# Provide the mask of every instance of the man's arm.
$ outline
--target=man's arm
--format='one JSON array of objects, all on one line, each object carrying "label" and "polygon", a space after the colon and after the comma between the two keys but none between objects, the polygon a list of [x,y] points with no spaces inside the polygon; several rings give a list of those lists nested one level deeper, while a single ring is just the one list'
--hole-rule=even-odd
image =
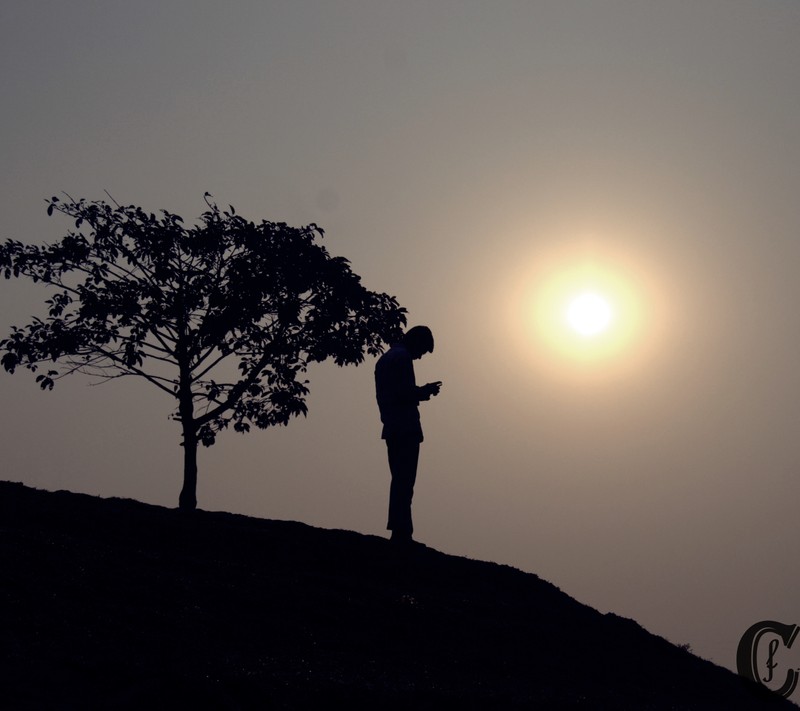
[{"label": "man's arm", "polygon": [[416,406],[419,402],[422,389],[416,386],[413,365],[411,358],[401,353],[394,353],[389,357],[385,357],[379,360],[376,370],[376,388],[378,400],[391,407],[406,405]]}]

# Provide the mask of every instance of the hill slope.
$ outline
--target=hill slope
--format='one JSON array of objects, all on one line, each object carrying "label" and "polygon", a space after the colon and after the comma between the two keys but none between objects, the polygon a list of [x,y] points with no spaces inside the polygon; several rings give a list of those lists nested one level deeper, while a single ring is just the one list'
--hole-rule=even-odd
[{"label": "hill slope", "polygon": [[467,708],[523,706],[542,708],[631,709],[797,709],[779,698],[763,698],[732,673],[697,658],[618,616],[601,614],[577,602],[540,578],[508,567],[451,556],[426,548],[401,554],[382,538],[223,513],[185,513],[130,501],[42,491],[0,481],[2,667],[2,699],[13,708],[158,708],[195,703],[222,709],[296,707],[302,702],[382,708],[433,708],[451,702]]}]

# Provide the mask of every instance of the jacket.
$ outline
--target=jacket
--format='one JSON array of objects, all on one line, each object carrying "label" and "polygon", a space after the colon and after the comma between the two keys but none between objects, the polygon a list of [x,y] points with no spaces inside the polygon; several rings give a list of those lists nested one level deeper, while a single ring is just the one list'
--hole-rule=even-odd
[{"label": "jacket", "polygon": [[419,443],[423,441],[418,405],[424,395],[416,385],[412,358],[407,348],[401,342],[394,345],[378,359],[375,368],[376,397],[383,425],[381,438],[386,439],[404,437],[416,438]]}]

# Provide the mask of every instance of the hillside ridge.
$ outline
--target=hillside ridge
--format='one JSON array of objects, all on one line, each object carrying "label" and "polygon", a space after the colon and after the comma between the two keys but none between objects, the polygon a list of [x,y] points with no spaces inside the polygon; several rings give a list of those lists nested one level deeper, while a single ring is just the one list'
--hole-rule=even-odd
[{"label": "hillside ridge", "polygon": [[631,620],[591,609],[537,576],[503,565],[453,556],[426,547],[400,552],[382,537],[220,512],[182,512],[129,500],[32,489],[18,483],[0,482],[0,548],[4,582],[0,588],[3,632],[2,687],[10,708],[159,708],[195,702],[220,709],[290,708],[309,703],[347,704],[352,707],[433,708],[451,702],[467,708],[500,707],[651,709],[797,709],[793,705],[650,633]]}]

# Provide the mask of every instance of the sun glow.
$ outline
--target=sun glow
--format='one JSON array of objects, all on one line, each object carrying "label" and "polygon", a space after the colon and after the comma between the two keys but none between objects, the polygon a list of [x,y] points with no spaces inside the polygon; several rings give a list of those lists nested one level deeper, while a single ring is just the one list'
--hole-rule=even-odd
[{"label": "sun glow", "polygon": [[604,260],[597,254],[588,255],[572,252],[564,252],[545,262],[540,258],[538,267],[529,274],[525,297],[522,303],[528,335],[527,341],[534,350],[532,354],[537,362],[551,364],[559,371],[572,370],[570,363],[585,372],[621,367],[631,362],[643,345],[644,326],[642,304],[647,296],[637,270],[625,259],[615,259],[611,253]]},{"label": "sun glow", "polygon": [[607,330],[613,321],[613,311],[608,301],[601,295],[594,292],[582,292],[570,300],[565,311],[565,317],[570,327],[580,335],[587,338],[595,337]]}]

